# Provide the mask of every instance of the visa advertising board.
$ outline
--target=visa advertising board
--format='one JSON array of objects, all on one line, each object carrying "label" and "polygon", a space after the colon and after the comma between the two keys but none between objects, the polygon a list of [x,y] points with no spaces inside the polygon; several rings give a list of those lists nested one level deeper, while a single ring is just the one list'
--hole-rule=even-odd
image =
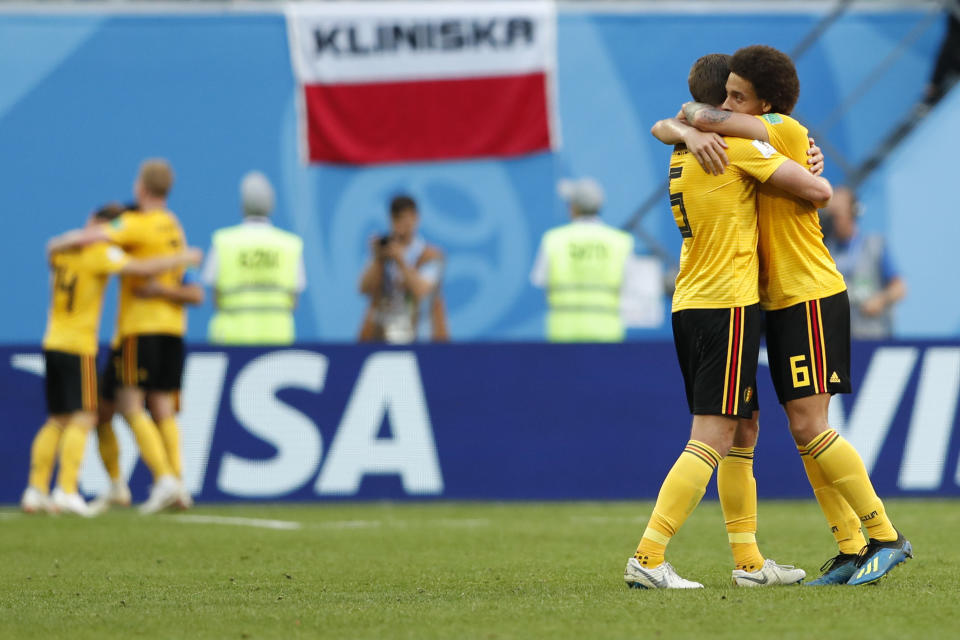
[{"label": "visa advertising board", "polygon": [[[195,348],[187,356],[180,420],[186,486],[198,501],[390,499],[651,499],[688,438],[690,419],[672,343],[632,343],[617,345],[472,344],[386,348],[346,345],[306,345],[280,350]],[[831,422],[858,448],[881,496],[910,495],[960,496],[960,445],[957,400],[960,393],[960,342],[855,343],[853,353],[854,393],[831,401]],[[31,438],[45,419],[42,352],[29,347],[0,347],[0,395],[4,408],[6,433],[0,456],[0,503],[16,503],[26,483]],[[810,497],[810,490],[761,354],[759,381],[761,435],[755,465],[759,496],[770,498]],[[137,498],[145,497],[150,480],[125,421],[118,416],[113,423],[121,446],[121,466]],[[91,436],[81,478],[81,491],[89,496],[101,492],[108,482]]]}]

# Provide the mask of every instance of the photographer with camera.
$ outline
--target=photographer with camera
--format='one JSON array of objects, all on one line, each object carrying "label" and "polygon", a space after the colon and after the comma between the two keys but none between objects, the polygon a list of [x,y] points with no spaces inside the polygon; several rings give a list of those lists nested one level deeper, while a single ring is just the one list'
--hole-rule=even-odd
[{"label": "photographer with camera", "polygon": [[[449,340],[445,310],[439,287],[443,269],[443,254],[439,249],[426,243],[417,233],[419,214],[415,201],[407,195],[397,195],[390,202],[390,234],[371,239],[371,259],[361,276],[359,289],[370,301],[361,326],[359,340],[402,344],[425,338],[436,341]],[[423,319],[428,314],[430,318],[429,333]]]}]

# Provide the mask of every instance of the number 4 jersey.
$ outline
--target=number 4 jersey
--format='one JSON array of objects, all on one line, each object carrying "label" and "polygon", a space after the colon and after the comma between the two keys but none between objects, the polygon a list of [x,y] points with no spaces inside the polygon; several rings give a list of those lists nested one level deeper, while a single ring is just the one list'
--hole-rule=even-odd
[{"label": "number 4 jersey", "polygon": [[104,294],[110,275],[119,271],[129,262],[128,256],[120,249],[107,243],[98,243],[81,248],[55,253],[50,257],[52,296],[46,332],[43,341],[43,348],[48,351],[59,351],[81,355],[95,355],[97,351],[99,325]]},{"label": "number 4 jersey", "polygon": [[711,309],[747,306],[758,302],[758,235],[756,202],[757,182],[764,183],[787,159],[767,143],[737,138],[725,138],[729,163],[724,174],[714,176],[705,172],[684,145],[675,146],[670,165],[670,201],[674,217],[683,237],[679,271],[672,306],[673,311],[688,309]]}]

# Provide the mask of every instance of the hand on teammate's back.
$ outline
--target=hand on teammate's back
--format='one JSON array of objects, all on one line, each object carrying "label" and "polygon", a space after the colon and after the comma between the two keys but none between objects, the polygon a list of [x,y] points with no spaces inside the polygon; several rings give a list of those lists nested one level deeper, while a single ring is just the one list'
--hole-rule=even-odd
[{"label": "hand on teammate's back", "polygon": [[688,149],[694,156],[705,172],[714,175],[723,174],[725,168],[729,162],[725,150],[728,146],[720,135],[710,132],[702,132],[696,129],[690,129],[684,136],[685,143]]},{"label": "hand on teammate's back", "polygon": [[185,252],[188,262],[189,266],[198,266],[202,263],[204,254],[203,250],[199,248],[195,247],[189,247]]},{"label": "hand on teammate's back", "polygon": [[821,149],[816,145],[813,138],[808,138],[810,146],[807,152],[807,163],[809,169],[813,175],[818,176],[822,174],[824,169],[824,156]]},{"label": "hand on teammate's back", "polygon": [[139,298],[148,298],[159,297],[165,291],[167,287],[159,282],[155,279],[151,278],[141,285],[133,290],[134,295]]}]

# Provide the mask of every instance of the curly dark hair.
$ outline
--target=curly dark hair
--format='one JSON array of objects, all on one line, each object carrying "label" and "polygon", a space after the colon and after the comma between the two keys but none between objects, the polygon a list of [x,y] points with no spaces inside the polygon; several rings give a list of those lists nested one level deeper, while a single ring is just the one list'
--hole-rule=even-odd
[{"label": "curly dark hair", "polygon": [[751,82],[759,99],[770,103],[772,112],[789,115],[795,106],[799,96],[799,81],[794,63],[789,56],[772,47],[761,45],[753,45],[736,50],[730,61],[730,71]]},{"label": "curly dark hair", "polygon": [[721,105],[726,100],[726,82],[730,72],[730,55],[724,54],[708,54],[698,59],[691,68],[688,78],[688,87],[692,96],[695,101],[715,106]]}]

